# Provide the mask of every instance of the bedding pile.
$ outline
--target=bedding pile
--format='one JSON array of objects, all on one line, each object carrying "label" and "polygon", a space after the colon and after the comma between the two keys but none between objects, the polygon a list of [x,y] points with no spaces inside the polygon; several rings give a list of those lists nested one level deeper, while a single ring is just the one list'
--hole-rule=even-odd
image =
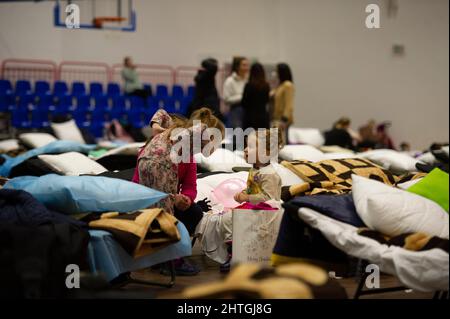
[{"label": "bedding pile", "polygon": [[[279,235],[272,256],[272,264],[277,265],[306,260],[325,265],[331,270],[341,264],[348,263],[350,256],[362,259],[379,266],[381,271],[394,275],[406,286],[421,291],[448,290],[449,278],[449,249],[448,174],[436,169],[430,174],[410,174],[400,177],[380,168],[374,170],[372,164],[365,167],[362,163],[371,163],[366,160],[359,159],[356,163],[361,163],[363,169],[359,171],[348,167],[348,163],[339,161],[330,165],[317,165],[302,162],[291,167],[307,181],[328,177],[335,168],[347,165],[341,174],[350,174],[350,178],[345,180],[344,191],[338,186],[336,191],[331,191],[319,184],[319,190],[313,193],[306,191],[300,192],[284,204],[285,212],[280,227]],[[398,184],[406,178],[411,180],[406,183]]]}]

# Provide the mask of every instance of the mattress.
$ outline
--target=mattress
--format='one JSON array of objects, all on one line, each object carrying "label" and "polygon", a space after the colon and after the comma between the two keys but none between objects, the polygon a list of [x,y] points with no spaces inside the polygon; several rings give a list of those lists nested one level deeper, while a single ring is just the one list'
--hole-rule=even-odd
[{"label": "mattress", "polygon": [[190,238],[187,229],[180,221],[177,225],[182,239],[178,242],[161,249],[148,255],[137,258],[131,256],[117,243],[109,232],[98,230],[89,230],[91,238],[88,247],[88,262],[90,268],[93,273],[102,273],[109,282],[121,274],[147,268],[153,265],[165,262],[171,260],[191,255],[192,251]]},{"label": "mattress", "polygon": [[350,255],[370,262],[379,266],[381,271],[395,276],[406,286],[419,291],[427,292],[440,290],[447,291],[449,287],[449,254],[440,249],[433,249],[426,251],[411,251],[400,247],[383,245],[374,240],[357,234],[357,228],[351,225],[335,220],[309,208],[299,208],[298,215],[302,220],[313,228],[319,230],[323,235],[332,245]]}]

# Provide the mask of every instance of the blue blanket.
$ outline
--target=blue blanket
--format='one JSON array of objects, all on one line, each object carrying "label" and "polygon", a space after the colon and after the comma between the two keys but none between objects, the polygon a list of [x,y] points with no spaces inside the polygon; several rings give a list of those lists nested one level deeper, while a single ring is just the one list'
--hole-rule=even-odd
[{"label": "blue blanket", "polygon": [[171,260],[191,255],[192,251],[190,238],[186,228],[180,221],[177,225],[181,236],[180,241],[148,255],[136,258],[131,257],[117,242],[109,232],[98,230],[89,230],[91,236],[88,248],[88,260],[90,268],[93,273],[103,273],[109,281],[124,273],[147,268],[153,265],[165,262]]}]

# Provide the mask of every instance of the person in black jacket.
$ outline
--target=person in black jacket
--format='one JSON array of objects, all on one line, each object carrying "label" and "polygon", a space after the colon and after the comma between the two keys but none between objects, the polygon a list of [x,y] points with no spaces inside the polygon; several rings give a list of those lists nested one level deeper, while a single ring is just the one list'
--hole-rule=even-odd
[{"label": "person in black jacket", "polygon": [[344,148],[353,150],[354,148],[353,141],[352,137],[348,131],[350,127],[351,122],[349,118],[343,117],[336,122],[331,130],[325,132],[325,146],[339,146]]},{"label": "person in black jacket", "polygon": [[189,107],[188,113],[188,117],[196,110],[205,107],[210,108],[213,112],[213,114],[223,121],[223,116],[220,111],[220,100],[216,86],[215,77],[218,70],[218,61],[213,58],[209,58],[202,61],[201,68],[198,72],[194,79],[195,83],[195,92],[194,97]]},{"label": "person in black jacket", "polygon": [[243,129],[252,128],[256,130],[259,128],[269,128],[270,119],[269,118],[268,107],[270,88],[266,78],[263,66],[259,63],[254,63],[251,67],[248,83],[245,86],[242,101],[241,103],[244,110],[244,125]]}]

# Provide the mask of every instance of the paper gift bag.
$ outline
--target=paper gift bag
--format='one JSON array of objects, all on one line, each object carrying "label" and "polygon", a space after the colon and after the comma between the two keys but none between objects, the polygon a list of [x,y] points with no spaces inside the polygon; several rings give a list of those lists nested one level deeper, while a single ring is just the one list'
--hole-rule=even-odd
[{"label": "paper gift bag", "polygon": [[269,265],[273,249],[277,239],[283,211],[280,207],[273,210],[259,210],[235,208],[232,213],[233,228],[232,255],[232,264],[245,263],[249,262]]}]

